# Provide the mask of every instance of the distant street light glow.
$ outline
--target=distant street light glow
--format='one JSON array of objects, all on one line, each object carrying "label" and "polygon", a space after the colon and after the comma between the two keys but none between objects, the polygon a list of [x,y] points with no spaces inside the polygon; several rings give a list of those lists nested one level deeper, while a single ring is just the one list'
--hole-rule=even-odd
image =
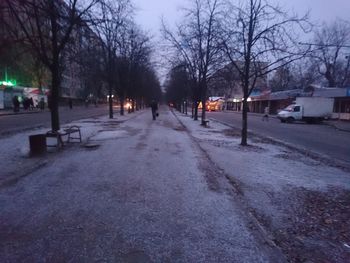
[{"label": "distant street light glow", "polygon": [[16,81],[0,81],[0,85],[9,86],[15,86],[16,85]]}]

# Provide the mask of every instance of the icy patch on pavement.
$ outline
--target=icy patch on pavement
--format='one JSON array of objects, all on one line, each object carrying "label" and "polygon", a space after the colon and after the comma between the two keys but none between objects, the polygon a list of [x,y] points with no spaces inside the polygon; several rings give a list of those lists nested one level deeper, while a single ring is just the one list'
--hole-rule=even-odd
[{"label": "icy patch on pavement", "polygon": [[97,135],[90,137],[90,140],[97,141],[108,140],[115,139],[127,136],[127,132],[122,130],[118,130],[116,131],[100,131]]}]

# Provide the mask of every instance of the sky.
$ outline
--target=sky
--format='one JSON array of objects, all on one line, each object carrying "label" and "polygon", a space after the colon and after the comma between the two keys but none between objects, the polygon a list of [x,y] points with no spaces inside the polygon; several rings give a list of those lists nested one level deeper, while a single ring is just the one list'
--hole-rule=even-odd
[{"label": "sky", "polygon": [[[179,11],[180,7],[186,6],[190,0],[133,0],[134,4],[137,9],[136,14],[136,21],[146,30],[152,32],[152,35],[159,36],[160,20],[163,15],[169,25],[180,19],[181,15]],[[273,0],[286,10],[294,11],[301,15],[310,10],[311,12],[311,19],[314,21],[331,21],[338,17],[343,19],[350,20],[350,0]]]},{"label": "sky", "polygon": [[[136,11],[135,14],[136,22],[145,30],[150,33],[154,42],[156,43],[162,40],[160,31],[161,25],[161,17],[163,17],[167,25],[173,25],[177,22],[181,22],[181,7],[185,7],[193,0],[132,0],[135,6]],[[334,21],[336,17],[350,21],[350,0],[270,0],[275,3],[276,3],[284,10],[291,13],[296,13],[301,16],[310,10],[310,17],[313,23],[320,23],[324,21],[329,22]],[[167,69],[162,66],[157,68],[158,75],[163,83],[167,72]],[[159,55],[157,51],[154,55],[155,60],[159,60]],[[239,0],[230,0],[233,1],[239,2]],[[305,35],[306,39],[309,37]]]}]

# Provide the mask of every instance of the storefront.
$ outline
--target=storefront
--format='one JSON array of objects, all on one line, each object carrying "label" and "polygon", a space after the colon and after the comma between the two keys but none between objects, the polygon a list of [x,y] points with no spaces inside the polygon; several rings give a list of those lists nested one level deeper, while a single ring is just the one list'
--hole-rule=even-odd
[{"label": "storefront", "polygon": [[14,96],[17,96],[22,108],[22,103],[24,98],[33,98],[34,106],[35,108],[38,104],[42,97],[47,105],[47,100],[48,90],[46,89],[30,88],[26,87],[14,86],[10,86],[0,85],[0,109],[9,109],[13,108],[13,100]]}]

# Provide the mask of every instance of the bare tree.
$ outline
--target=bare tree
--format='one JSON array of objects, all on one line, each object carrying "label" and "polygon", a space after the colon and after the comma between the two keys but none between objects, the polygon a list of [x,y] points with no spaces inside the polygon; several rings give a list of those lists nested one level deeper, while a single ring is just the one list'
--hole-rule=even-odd
[{"label": "bare tree", "polygon": [[184,101],[186,101],[189,97],[190,93],[190,89],[188,88],[189,84],[189,78],[185,63],[180,63],[182,64],[175,65],[170,71],[165,84],[166,90],[166,96],[167,102],[172,103],[173,103],[175,107],[179,110],[181,110],[181,104],[182,106]]},{"label": "bare tree", "polygon": [[150,58],[151,50],[149,40],[145,33],[140,30],[134,23],[130,23],[128,27],[125,28],[119,38],[118,59],[118,67],[117,71],[118,75],[118,83],[117,92],[121,102],[121,107],[120,112],[122,116],[124,113],[124,103],[126,96],[132,99],[131,111],[134,111],[140,103],[135,103],[140,100],[139,96],[141,85],[137,85],[137,81],[140,76],[140,72],[145,65],[151,65]]},{"label": "bare tree", "polygon": [[132,6],[129,0],[119,0],[115,1],[107,0],[100,3],[97,11],[99,15],[100,19],[95,25],[95,31],[101,41],[102,55],[102,66],[105,78],[107,83],[109,96],[109,118],[113,118],[113,90],[117,90],[118,80],[116,73],[118,69],[117,53],[120,47],[120,40],[124,31],[125,31],[132,18]]},{"label": "bare tree", "polygon": [[230,99],[233,94],[240,94],[241,92],[240,78],[238,74],[234,69],[232,64],[230,63],[220,69],[214,74],[209,83],[209,88],[208,92],[212,94],[212,96],[217,96],[218,95],[225,98],[225,103],[227,108],[227,100],[229,97]]},{"label": "bare tree", "polygon": [[318,73],[325,78],[329,87],[343,87],[350,79],[350,59],[349,55],[350,51],[350,23],[339,19],[329,24],[324,23],[320,29],[315,34],[314,39],[314,43],[310,44],[305,44],[315,47],[310,57],[318,64]]},{"label": "bare tree", "polygon": [[292,65],[286,65],[286,66],[278,68],[273,74],[272,78],[269,81],[269,85],[272,91],[278,91],[289,90],[295,88],[294,83],[295,85],[294,79],[295,75],[293,74],[293,70],[291,66]]},{"label": "bare tree", "polygon": [[224,26],[226,34],[223,35],[222,46],[230,62],[234,66],[234,70],[239,73],[243,94],[242,127],[242,132],[241,145],[247,145],[247,131],[248,123],[247,119],[248,105],[248,98],[259,79],[265,78],[268,73],[273,71],[305,56],[307,51],[301,49],[295,44],[297,37],[292,34],[293,28],[297,26],[303,30],[308,26],[307,17],[288,16],[280,7],[271,5],[268,0],[249,0],[237,6],[231,3],[227,8],[227,12],[225,16]]},{"label": "bare tree", "polygon": [[48,0],[44,1],[40,0],[6,0],[6,4],[10,11],[16,22],[14,26],[21,29],[21,33],[20,37],[29,45],[35,53],[37,58],[50,70],[51,76],[50,108],[51,110],[51,125],[53,132],[60,129],[58,106],[61,80],[61,74],[64,66],[63,61],[63,55],[69,41],[72,41],[72,33],[84,22],[93,6],[99,1],[97,0],[70,0],[62,1]]},{"label": "bare tree", "polygon": [[221,60],[219,47],[217,41],[221,33],[219,20],[220,20],[223,5],[221,0],[192,0],[192,7],[184,10],[184,19],[182,23],[177,26],[177,32],[172,32],[163,21],[163,26],[162,30],[166,39],[176,51],[177,55],[181,57],[181,60],[186,61],[186,65],[191,79],[191,85],[193,90],[195,110],[194,118],[197,119],[198,106],[198,102],[202,101],[202,125],[205,125],[205,107],[207,96],[207,90],[208,82],[214,73],[219,67]]}]

